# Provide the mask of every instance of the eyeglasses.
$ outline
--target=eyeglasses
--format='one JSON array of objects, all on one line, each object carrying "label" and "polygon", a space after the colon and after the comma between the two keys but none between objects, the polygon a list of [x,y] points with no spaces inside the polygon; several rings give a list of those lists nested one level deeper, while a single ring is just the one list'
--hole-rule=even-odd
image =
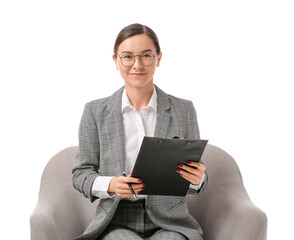
[{"label": "eyeglasses", "polygon": [[151,53],[144,53],[146,54],[138,55],[125,54],[121,56],[118,54],[116,54],[120,57],[122,65],[126,67],[128,67],[132,66],[135,62],[135,57],[138,56],[140,57],[141,62],[144,66],[148,66],[152,65],[154,61],[155,55]]}]

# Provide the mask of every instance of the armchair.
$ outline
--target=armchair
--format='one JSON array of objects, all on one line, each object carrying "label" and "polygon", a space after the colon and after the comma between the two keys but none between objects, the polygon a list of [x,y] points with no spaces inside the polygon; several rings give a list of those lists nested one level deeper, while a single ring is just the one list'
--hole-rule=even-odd
[{"label": "armchair", "polygon": [[[255,206],[251,201],[244,187],[241,174],[237,165],[234,159],[224,151],[212,145],[207,145],[206,149],[203,155],[202,160],[206,165],[209,178],[208,185],[204,192],[197,195],[188,195],[188,205],[190,212],[197,220],[204,230],[204,240],[265,240],[267,233],[267,218],[264,212]],[[77,151],[77,147],[69,147],[56,154],[48,163],[43,173],[41,183],[39,197],[37,205],[30,218],[31,236],[31,240],[68,240],[82,234],[94,216],[96,207],[99,200],[92,203],[72,187],[71,172],[74,158]]]}]

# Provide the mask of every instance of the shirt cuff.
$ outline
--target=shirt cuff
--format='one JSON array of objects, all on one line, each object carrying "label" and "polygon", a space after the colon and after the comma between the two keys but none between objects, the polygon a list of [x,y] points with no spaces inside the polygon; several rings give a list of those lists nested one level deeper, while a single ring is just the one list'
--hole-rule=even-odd
[{"label": "shirt cuff", "polygon": [[205,173],[204,176],[202,178],[201,182],[197,185],[190,184],[189,188],[197,191],[198,190],[200,189],[205,179]]},{"label": "shirt cuff", "polygon": [[110,194],[107,192],[111,179],[114,177],[110,176],[98,176],[94,181],[93,185],[92,186],[92,195],[102,199],[111,198],[112,198],[116,195],[113,193],[114,194]]}]

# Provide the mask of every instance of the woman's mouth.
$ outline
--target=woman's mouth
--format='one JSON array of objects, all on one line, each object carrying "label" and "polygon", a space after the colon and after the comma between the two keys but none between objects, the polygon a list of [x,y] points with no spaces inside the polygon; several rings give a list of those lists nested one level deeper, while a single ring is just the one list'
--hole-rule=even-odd
[{"label": "woman's mouth", "polygon": [[140,77],[145,75],[145,73],[130,73],[130,75],[136,77]]}]

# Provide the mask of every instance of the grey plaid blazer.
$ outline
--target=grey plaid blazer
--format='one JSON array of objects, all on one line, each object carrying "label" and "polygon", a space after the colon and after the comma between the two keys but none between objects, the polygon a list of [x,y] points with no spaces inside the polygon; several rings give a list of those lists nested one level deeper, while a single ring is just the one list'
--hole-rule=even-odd
[{"label": "grey plaid blazer", "polygon": [[[121,102],[124,86],[109,97],[90,102],[85,105],[79,128],[79,145],[78,152],[75,159],[73,170],[73,186],[85,196],[93,202],[97,199],[91,192],[93,182],[97,176],[121,176],[124,170],[125,162],[124,155],[123,120],[121,110]],[[195,139],[199,139],[199,131],[196,117],[196,113],[192,102],[169,95],[165,93],[155,85],[158,97],[157,119],[154,136],[171,138],[178,135],[180,138]],[[195,239],[202,234],[202,230],[198,223],[189,213],[185,197],[155,196],[149,195],[146,200],[146,210],[151,220],[157,225],[164,229],[180,232],[191,240]],[[97,239],[106,228],[113,216],[120,200],[117,196],[112,199],[100,199],[97,209],[95,217],[86,230],[84,234],[76,239]],[[191,189],[188,190],[188,194],[196,194],[204,190],[207,184],[207,174],[205,180],[200,190],[196,191]]]}]

